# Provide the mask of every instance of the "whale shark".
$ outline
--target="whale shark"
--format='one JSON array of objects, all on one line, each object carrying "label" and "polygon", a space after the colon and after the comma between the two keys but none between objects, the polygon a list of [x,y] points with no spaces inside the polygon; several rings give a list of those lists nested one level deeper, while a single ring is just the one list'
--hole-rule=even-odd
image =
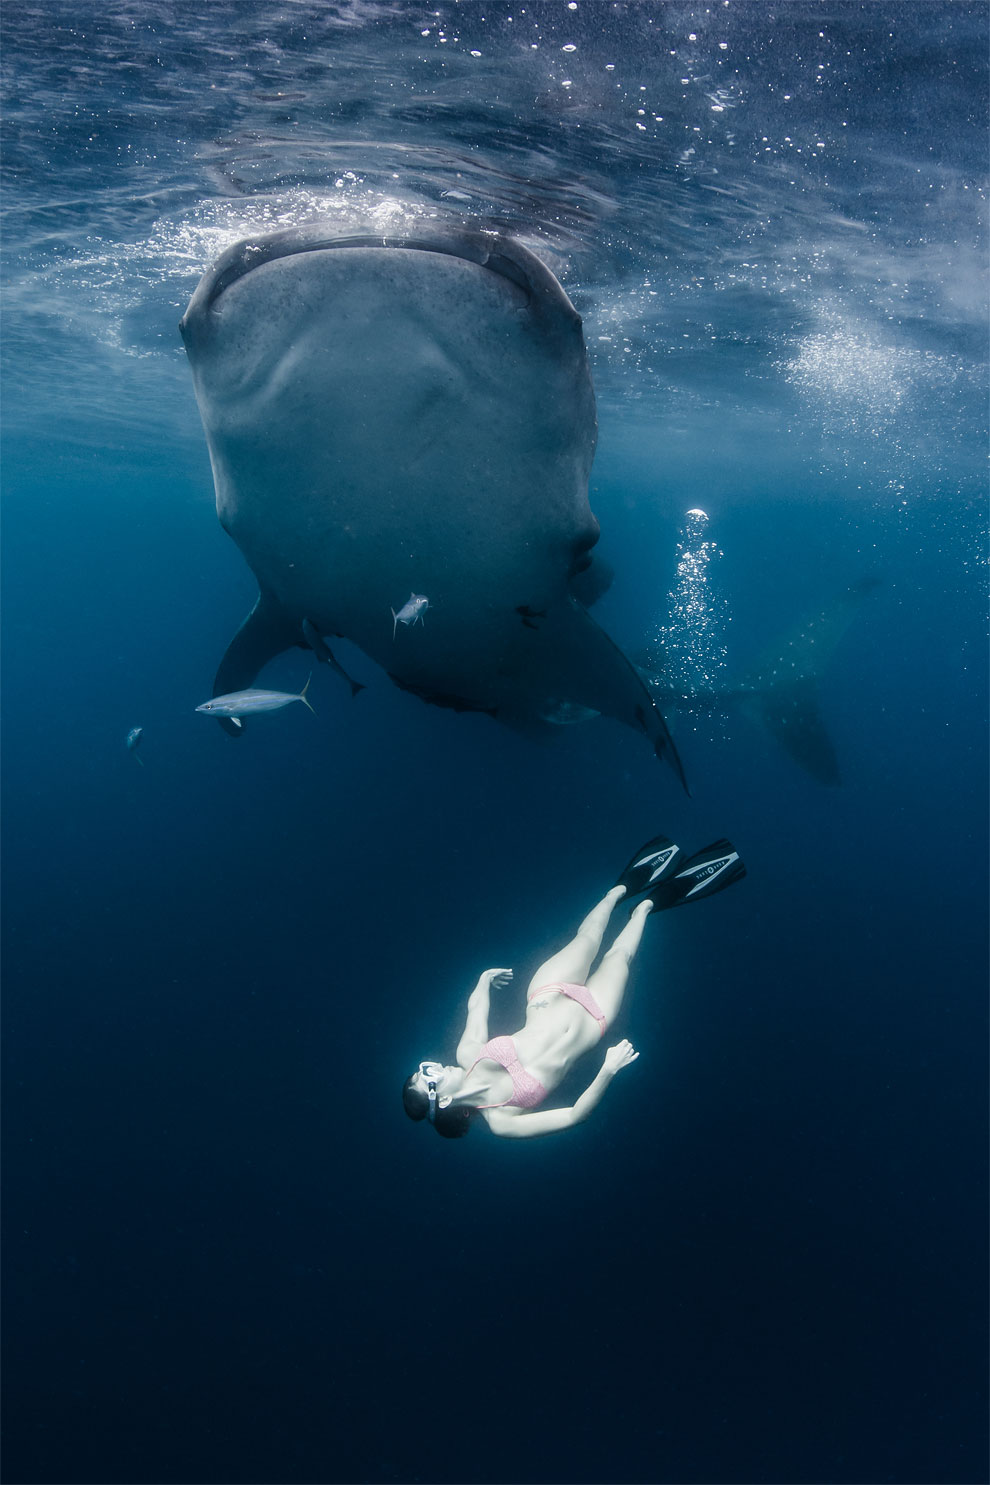
[{"label": "whale shark", "polygon": [[791,630],[773,642],[734,684],[680,694],[665,684],[657,665],[656,648],[640,657],[640,670],[667,712],[694,718],[736,712],[765,731],[794,763],[819,783],[833,788],[843,783],[839,760],[822,711],[821,688],[839,646],[858,615],[865,599],[883,585],[881,578],[870,573],[838,592],[826,605],[803,617]]},{"label": "whale shark", "polygon": [[[219,662],[213,694],[247,690],[267,661],[296,644],[332,655],[326,638],[350,640],[400,687],[435,705],[482,712],[522,729],[549,727],[564,714],[611,717],[645,735],[687,788],[681,761],[648,684],[587,610],[608,579],[591,555],[600,531],[589,504],[588,483],[597,437],[596,406],[580,317],[550,269],[520,242],[497,233],[444,230],[409,236],[340,235],[320,225],[290,229],[241,241],[223,253],[197,286],[180,325],[212,463],[218,516],[258,579],[258,600]],[[430,623],[396,628],[392,608],[404,593],[428,595]]]}]

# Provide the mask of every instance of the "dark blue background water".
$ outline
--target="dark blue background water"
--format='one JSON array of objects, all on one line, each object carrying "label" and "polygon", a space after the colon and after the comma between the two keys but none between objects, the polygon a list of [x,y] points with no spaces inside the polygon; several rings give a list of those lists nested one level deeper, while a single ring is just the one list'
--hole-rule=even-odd
[{"label": "dark blue background water", "polygon": [[[463,72],[439,89],[435,22],[415,7],[218,7],[207,30],[187,7],[31,8],[7,19],[9,167],[5,447],[6,1480],[14,1481],[979,1481],[986,1471],[986,779],[983,218],[962,194],[983,185],[985,5],[731,7],[738,131],[757,143],[779,119],[770,101],[825,32],[842,85],[803,101],[803,128],[828,141],[852,117],[857,150],[804,170],[798,207],[780,170],[711,138],[704,170],[666,146],[656,158],[590,91],[607,58],[632,81],[696,34],[718,64],[722,17],[686,7],[580,7],[583,103],[563,102],[554,61],[535,85],[502,5],[491,7],[492,102],[468,110]],[[260,199],[306,217],[345,160],[379,201],[377,148],[394,168],[412,148],[428,151],[392,189],[415,215],[442,201],[459,154],[492,199],[463,209],[530,225],[582,308],[602,400],[593,503],[617,577],[599,618],[632,651],[663,610],[684,510],[708,509],[737,666],[860,576],[881,577],[823,679],[823,705],[843,769],[841,789],[819,787],[743,719],[677,734],[695,796],[688,801],[636,736],[604,722],[572,728],[546,746],[399,694],[355,652],[345,658],[370,685],[355,704],[325,671],[313,678],[315,716],[291,707],[234,744],[193,711],[254,591],[249,573],[216,522],[207,457],[173,323],[210,255],[209,210],[248,222]],[[587,1125],[550,1142],[440,1141],[403,1119],[397,1091],[413,1063],[453,1051],[464,997],[483,966],[511,963],[521,980],[567,935],[639,841],[660,828],[691,847],[728,833],[746,856],[749,878],[725,897],[651,922],[619,1028],[642,1052]],[[301,97],[306,149],[251,116],[277,65]],[[872,279],[834,218],[858,206],[871,243]],[[559,56],[565,7],[531,7],[544,51]],[[937,156],[923,186],[946,192],[924,226],[910,179]],[[266,673],[289,690],[306,680],[302,653]],[[230,153],[268,173],[230,190]],[[660,313],[648,321],[643,276],[664,289]],[[122,743],[133,725],[146,728],[139,768]],[[632,359],[600,349],[619,325]],[[666,32],[646,55],[646,21]],[[599,128],[587,155],[574,129]]]}]

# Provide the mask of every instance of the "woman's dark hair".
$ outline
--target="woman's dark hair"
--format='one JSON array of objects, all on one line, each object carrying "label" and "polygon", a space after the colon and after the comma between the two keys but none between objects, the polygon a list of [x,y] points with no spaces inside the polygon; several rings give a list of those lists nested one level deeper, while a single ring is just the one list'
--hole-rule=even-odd
[{"label": "woman's dark hair", "polygon": [[[460,1138],[468,1133],[473,1109],[467,1106],[440,1108],[438,1104],[433,1125],[438,1134],[446,1138]],[[414,1084],[418,1074],[412,1074],[404,1083],[402,1091],[403,1107],[408,1117],[417,1122],[427,1118],[429,1106],[429,1098],[426,1092]]]}]

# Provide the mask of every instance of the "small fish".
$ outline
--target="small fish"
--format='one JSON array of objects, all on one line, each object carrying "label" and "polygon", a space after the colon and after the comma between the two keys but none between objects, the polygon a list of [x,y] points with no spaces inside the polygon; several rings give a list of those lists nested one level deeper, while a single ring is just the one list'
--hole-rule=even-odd
[{"label": "small fish", "polygon": [[426,596],[411,593],[409,598],[399,611],[391,610],[393,618],[393,640],[397,631],[397,626],[400,622],[405,626],[413,626],[417,621],[425,624],[423,615],[431,606]]},{"label": "small fish", "polygon": [[359,692],[365,688],[364,683],[354,681],[341,666],[316,628],[308,618],[302,621],[302,632],[307,644],[316,656],[318,662],[327,664],[347,682],[351,690],[352,697],[356,697]]},{"label": "small fish", "polygon": [[127,734],[125,742],[128,750],[135,758],[138,764],[143,767],[143,761],[138,755],[137,750],[141,743],[143,736],[143,728],[139,727],[134,727]]},{"label": "small fish", "polygon": [[230,719],[236,727],[242,727],[240,717],[280,709],[296,701],[301,701],[310,711],[314,710],[305,697],[312,677],[311,675],[300,693],[286,693],[272,690],[250,689],[215,697],[197,707],[196,711]]}]

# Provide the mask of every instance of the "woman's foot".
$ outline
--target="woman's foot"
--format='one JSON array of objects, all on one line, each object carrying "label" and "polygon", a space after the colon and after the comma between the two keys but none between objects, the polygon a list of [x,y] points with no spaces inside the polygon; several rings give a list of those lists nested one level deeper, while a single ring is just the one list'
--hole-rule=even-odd
[{"label": "woman's foot", "polygon": [[643,845],[635,854],[619,876],[617,885],[623,887],[625,896],[635,896],[652,889],[660,882],[670,876],[681,855],[680,848],[666,836],[658,835]]}]

